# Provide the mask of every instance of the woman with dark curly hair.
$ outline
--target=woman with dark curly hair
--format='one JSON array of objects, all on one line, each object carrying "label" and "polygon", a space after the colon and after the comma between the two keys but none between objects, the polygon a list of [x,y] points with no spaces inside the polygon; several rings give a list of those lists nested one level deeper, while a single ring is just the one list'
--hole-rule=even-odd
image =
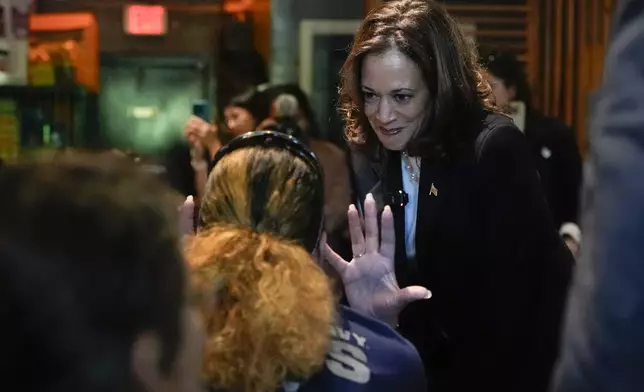
[{"label": "woman with dark curly hair", "polygon": [[[389,204],[394,215],[396,239],[395,274],[401,287],[413,284],[427,287],[434,294],[431,300],[412,303],[398,315],[399,331],[416,345],[424,361],[432,392],[488,390],[514,392],[545,391],[556,355],[560,320],[574,260],[559,236],[548,210],[526,139],[509,117],[501,115],[490,100],[490,86],[483,78],[474,47],[440,3],[430,0],[390,0],[371,11],[360,26],[341,72],[340,109],[346,121],[346,136],[351,145],[359,195],[373,194],[380,209]],[[351,306],[366,307],[372,299],[347,291]],[[353,241],[354,262],[364,257],[365,245],[360,239]],[[345,284],[352,271],[352,263],[341,272]]]},{"label": "woman with dark curly hair", "polygon": [[[360,391],[387,392],[398,389],[408,392],[422,392],[427,388],[421,361],[415,347],[388,325],[355,310],[339,305],[331,280],[312,255],[319,255],[320,245],[326,245],[322,236],[324,209],[324,178],[320,163],[303,143],[292,137],[278,132],[258,131],[238,137],[220,149],[214,159],[213,169],[208,181],[199,216],[200,231],[188,247],[188,257],[199,291],[212,293],[203,301],[207,332],[204,375],[208,385],[218,391],[255,392],[293,391],[308,392],[356,392]],[[362,260],[369,263],[377,281],[385,280],[386,261],[375,253]],[[371,295],[388,297],[398,289],[377,284],[367,289]],[[394,220],[389,212],[383,219],[383,238],[392,238]],[[378,232],[374,203],[368,202],[364,205],[372,218],[368,232]],[[393,240],[384,244],[393,252]]]}]

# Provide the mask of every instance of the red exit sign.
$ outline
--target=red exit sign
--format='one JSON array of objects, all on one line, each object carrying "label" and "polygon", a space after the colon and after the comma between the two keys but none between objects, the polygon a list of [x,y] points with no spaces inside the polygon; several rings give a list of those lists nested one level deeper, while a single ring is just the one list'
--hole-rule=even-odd
[{"label": "red exit sign", "polygon": [[167,34],[167,10],[164,6],[158,5],[126,5],[124,11],[124,16],[123,20],[125,33],[130,35],[147,36],[161,36]]}]

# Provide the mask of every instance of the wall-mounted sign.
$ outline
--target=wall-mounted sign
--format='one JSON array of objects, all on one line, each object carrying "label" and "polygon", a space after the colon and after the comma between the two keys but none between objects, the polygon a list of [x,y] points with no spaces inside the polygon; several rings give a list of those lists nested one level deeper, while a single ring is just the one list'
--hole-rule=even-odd
[{"label": "wall-mounted sign", "polygon": [[133,106],[128,108],[128,116],[138,119],[150,119],[156,117],[159,112],[159,108],[152,106]]},{"label": "wall-mounted sign", "polygon": [[125,34],[141,36],[162,36],[167,34],[167,10],[164,6],[158,5],[152,5],[133,4],[124,6],[123,22]]}]

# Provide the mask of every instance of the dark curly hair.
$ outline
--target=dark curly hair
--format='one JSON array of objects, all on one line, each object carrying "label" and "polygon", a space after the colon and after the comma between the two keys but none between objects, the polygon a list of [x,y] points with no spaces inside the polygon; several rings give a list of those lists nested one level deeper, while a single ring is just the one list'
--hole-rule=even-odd
[{"label": "dark curly hair", "polygon": [[485,111],[497,111],[490,99],[490,86],[484,80],[473,43],[467,39],[454,19],[450,17],[442,5],[432,0],[398,0],[385,3],[371,11],[364,20],[356,34],[348,56],[341,70],[339,94],[339,111],[346,121],[345,136],[350,145],[361,150],[374,159],[380,156],[382,146],[379,142],[364,114],[364,102],[361,87],[361,74],[362,62],[367,55],[383,53],[392,48],[398,49],[419,66],[430,93],[430,102],[422,128],[408,148],[409,154],[443,160],[455,157],[465,148],[471,145],[472,123],[482,118]]}]

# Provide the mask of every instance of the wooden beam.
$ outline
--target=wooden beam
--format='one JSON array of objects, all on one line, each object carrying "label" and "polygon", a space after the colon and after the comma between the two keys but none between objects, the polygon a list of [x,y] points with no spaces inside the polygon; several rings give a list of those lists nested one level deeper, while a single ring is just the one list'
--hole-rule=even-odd
[{"label": "wooden beam", "polygon": [[481,30],[477,29],[476,33],[475,33],[477,37],[509,37],[507,38],[514,37],[519,38],[526,37],[527,33],[524,29],[516,30]]},{"label": "wooden beam", "polygon": [[459,22],[479,24],[494,24],[498,25],[509,24],[522,24],[527,23],[527,18],[523,17],[501,17],[485,15],[471,15],[473,16],[460,17],[456,17]]},{"label": "wooden beam", "polygon": [[553,89],[553,99],[551,113],[556,117],[561,117],[561,103],[562,81],[562,66],[563,48],[564,36],[563,25],[564,0],[555,0],[555,26],[554,52]]},{"label": "wooden beam", "polygon": [[526,5],[510,5],[488,4],[447,4],[446,9],[450,12],[511,12],[524,13],[529,11],[529,7]]},{"label": "wooden beam", "polygon": [[566,44],[565,69],[564,80],[566,84],[565,91],[565,97],[564,104],[565,108],[564,115],[564,121],[568,124],[572,124],[574,121],[574,111],[576,102],[574,89],[575,83],[575,53],[574,49],[577,43],[576,39],[575,30],[576,15],[575,14],[575,4],[576,0],[567,0]]},{"label": "wooden beam", "polygon": [[592,40],[589,24],[589,6],[588,1],[584,0],[579,2],[579,12],[580,16],[578,26],[578,57],[580,65],[578,69],[577,80],[577,89],[576,93],[577,97],[578,105],[576,120],[577,134],[580,150],[583,154],[586,150],[586,117],[588,112],[589,94],[591,89],[590,82],[591,64],[590,47]]},{"label": "wooden beam", "polygon": [[271,25],[270,4],[270,0],[255,0],[253,6],[252,14],[254,35],[253,33],[253,40],[257,50],[268,64],[270,62],[271,42]]},{"label": "wooden beam", "polygon": [[528,6],[527,45],[527,73],[530,85],[532,87],[533,95],[533,102],[538,102],[541,91],[537,87],[540,59],[539,40],[540,12],[540,0],[528,0]]},{"label": "wooden beam", "polygon": [[[542,109],[546,115],[551,114],[551,97],[552,75],[552,38],[548,35],[544,40],[544,58],[542,64],[545,68],[543,84],[543,92]],[[546,0],[544,10],[544,30],[546,34],[550,34],[552,30],[552,0]]]},{"label": "wooden beam", "polygon": [[367,14],[373,9],[382,3],[382,0],[364,0],[364,12],[365,16]]}]

